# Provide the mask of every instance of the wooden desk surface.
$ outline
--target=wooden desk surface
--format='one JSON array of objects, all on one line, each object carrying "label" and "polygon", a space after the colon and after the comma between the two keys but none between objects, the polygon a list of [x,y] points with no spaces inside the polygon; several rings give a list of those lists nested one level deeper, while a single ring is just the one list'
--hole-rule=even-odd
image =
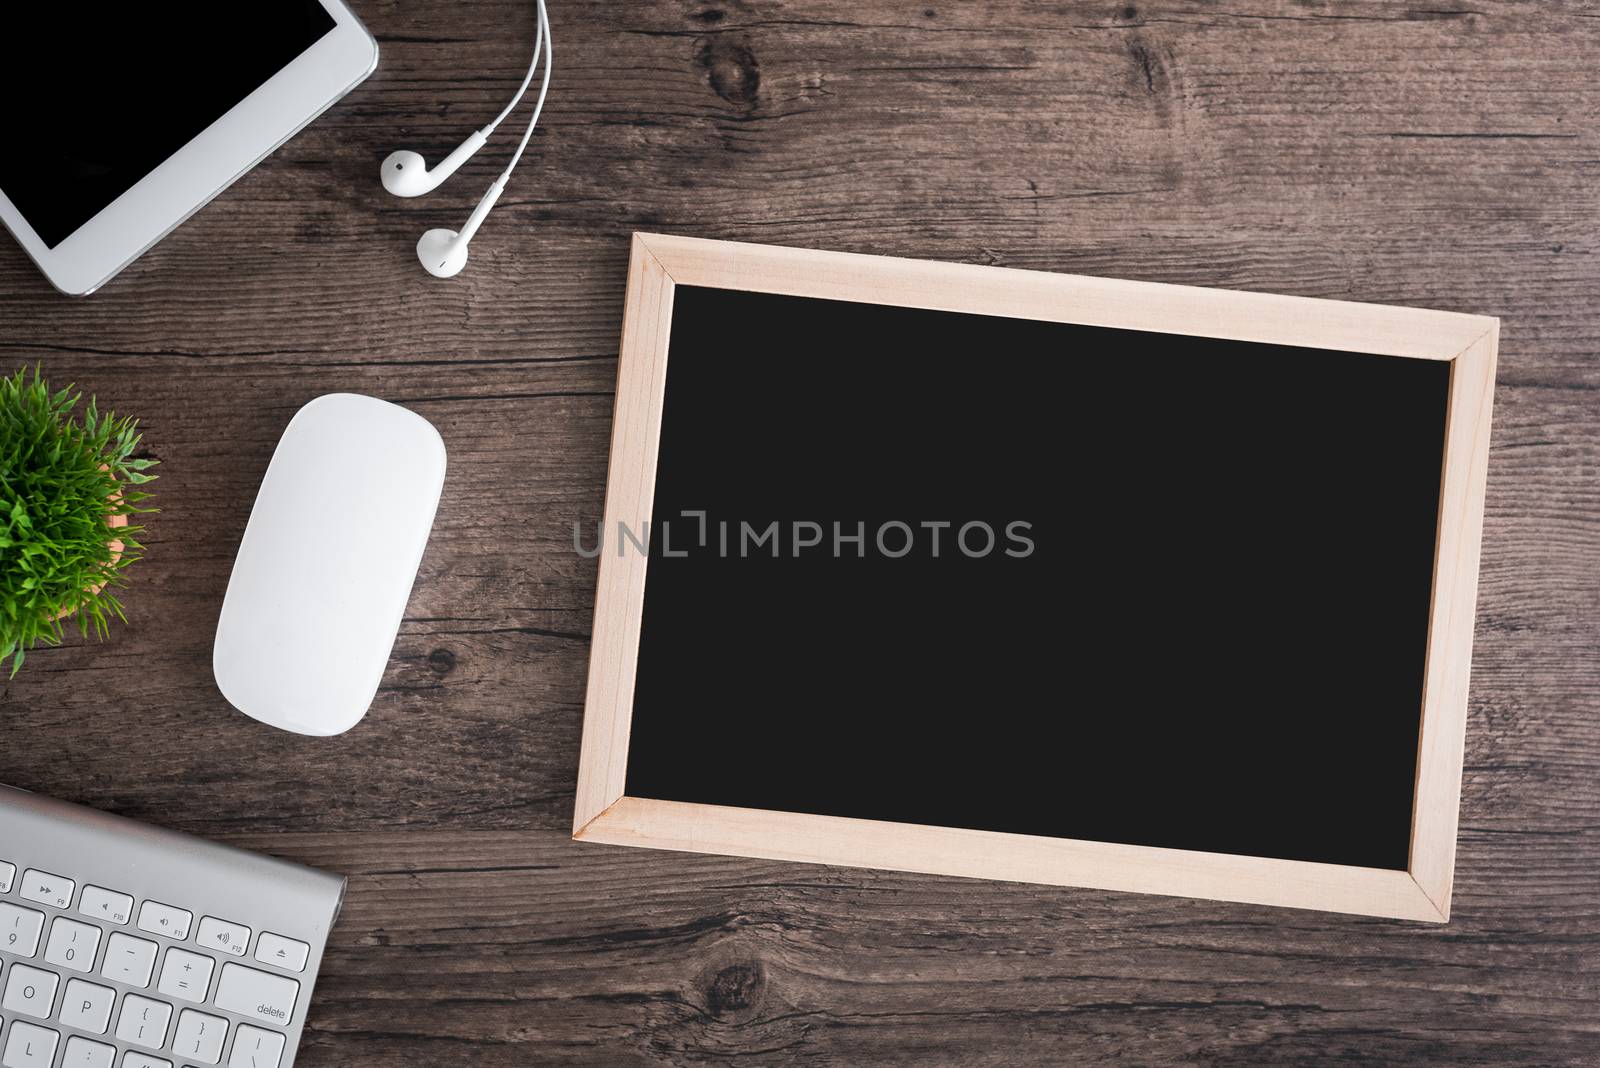
[{"label": "wooden desk surface", "polygon": [[[534,15],[524,0],[467,4],[355,1],[384,50],[370,81],[94,297],[59,298],[9,241],[0,241],[0,348],[143,419],[162,507],[127,598],[133,622],[106,642],[37,652],[0,701],[0,781],[349,873],[352,887],[316,993],[302,1066],[777,1064],[1315,1063],[1344,1059],[1460,1064],[1600,1063],[1600,368],[1600,84],[1593,75],[1600,25],[1587,5],[1479,1],[1420,10],[1379,2],[1111,3],[553,2],[557,69],[544,127],[454,282],[425,277],[411,249],[425,227],[459,226],[515,142],[503,135],[434,196],[407,203],[383,193],[376,164],[397,146],[438,158],[498,108],[528,60]],[[578,845],[568,840],[596,565],[572,552],[572,526],[601,512],[628,235],[637,229],[1470,311],[1504,317],[1454,916],[1444,928],[1230,905]],[[299,404],[336,389],[369,392],[413,407],[440,426],[452,458],[437,524],[382,693],[360,727],[333,741],[290,737],[230,712],[211,681],[210,643],[233,553],[276,437]]]}]

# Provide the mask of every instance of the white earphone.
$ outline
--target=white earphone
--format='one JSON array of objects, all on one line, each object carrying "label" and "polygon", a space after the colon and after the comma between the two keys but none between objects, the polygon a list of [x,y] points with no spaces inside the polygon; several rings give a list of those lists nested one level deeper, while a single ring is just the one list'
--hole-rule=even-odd
[{"label": "white earphone", "polygon": [[397,150],[384,159],[381,170],[381,183],[391,194],[410,198],[432,192],[466,162],[522,100],[543,56],[543,74],[539,93],[528,125],[509,165],[487,190],[459,232],[441,228],[428,230],[416,244],[421,265],[434,277],[448,278],[460,273],[467,261],[469,243],[496,202],[527,147],[542,110],[550,82],[552,57],[551,36],[545,0],[537,0],[537,25],[533,60],[515,96],[491,123],[471,135],[435,167],[430,169],[422,156],[411,150]]}]

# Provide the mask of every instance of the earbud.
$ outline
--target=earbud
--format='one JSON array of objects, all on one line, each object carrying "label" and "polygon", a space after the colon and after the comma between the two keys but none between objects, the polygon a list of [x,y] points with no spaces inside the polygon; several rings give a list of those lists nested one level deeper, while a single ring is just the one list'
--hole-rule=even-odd
[{"label": "earbud", "polygon": [[417,197],[431,192],[463,165],[488,140],[484,130],[475,132],[435,167],[430,169],[421,155],[411,150],[398,150],[386,157],[381,167],[381,181],[386,190],[395,195],[406,197]]},{"label": "earbud", "polygon": [[416,247],[419,260],[428,273],[439,278],[450,278],[459,273],[465,266],[468,256],[468,243],[460,239],[457,231],[440,228],[427,230],[419,240]]},{"label": "earbud", "polygon": [[504,188],[507,178],[503,177],[492,184],[474,209],[467,222],[459,232],[441,228],[427,230],[416,245],[419,260],[426,271],[435,277],[450,278],[461,272],[467,262],[469,242],[481,225]]}]

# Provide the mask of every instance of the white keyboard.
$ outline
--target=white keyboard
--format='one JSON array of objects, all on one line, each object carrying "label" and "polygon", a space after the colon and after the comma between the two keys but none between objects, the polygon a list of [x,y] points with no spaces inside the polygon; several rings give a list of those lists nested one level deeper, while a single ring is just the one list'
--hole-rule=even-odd
[{"label": "white keyboard", "polygon": [[0,1068],[291,1068],[329,930],[342,902],[345,881],[340,877],[0,786]]}]

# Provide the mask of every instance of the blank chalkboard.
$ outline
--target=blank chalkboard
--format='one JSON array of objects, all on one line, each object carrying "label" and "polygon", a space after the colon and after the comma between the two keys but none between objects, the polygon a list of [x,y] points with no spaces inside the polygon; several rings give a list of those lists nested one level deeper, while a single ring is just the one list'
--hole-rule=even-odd
[{"label": "blank chalkboard", "polygon": [[1050,305],[1054,320],[676,280],[660,328],[648,512],[598,531],[602,564],[643,574],[633,645],[622,795],[715,823],[720,812],[790,817],[834,818],[849,826],[994,833],[951,840],[982,844],[1058,841],[1355,869],[1410,878],[1442,522],[1455,361],[1320,345],[1309,321],[1294,343],[1073,320],[1070,305]]}]

